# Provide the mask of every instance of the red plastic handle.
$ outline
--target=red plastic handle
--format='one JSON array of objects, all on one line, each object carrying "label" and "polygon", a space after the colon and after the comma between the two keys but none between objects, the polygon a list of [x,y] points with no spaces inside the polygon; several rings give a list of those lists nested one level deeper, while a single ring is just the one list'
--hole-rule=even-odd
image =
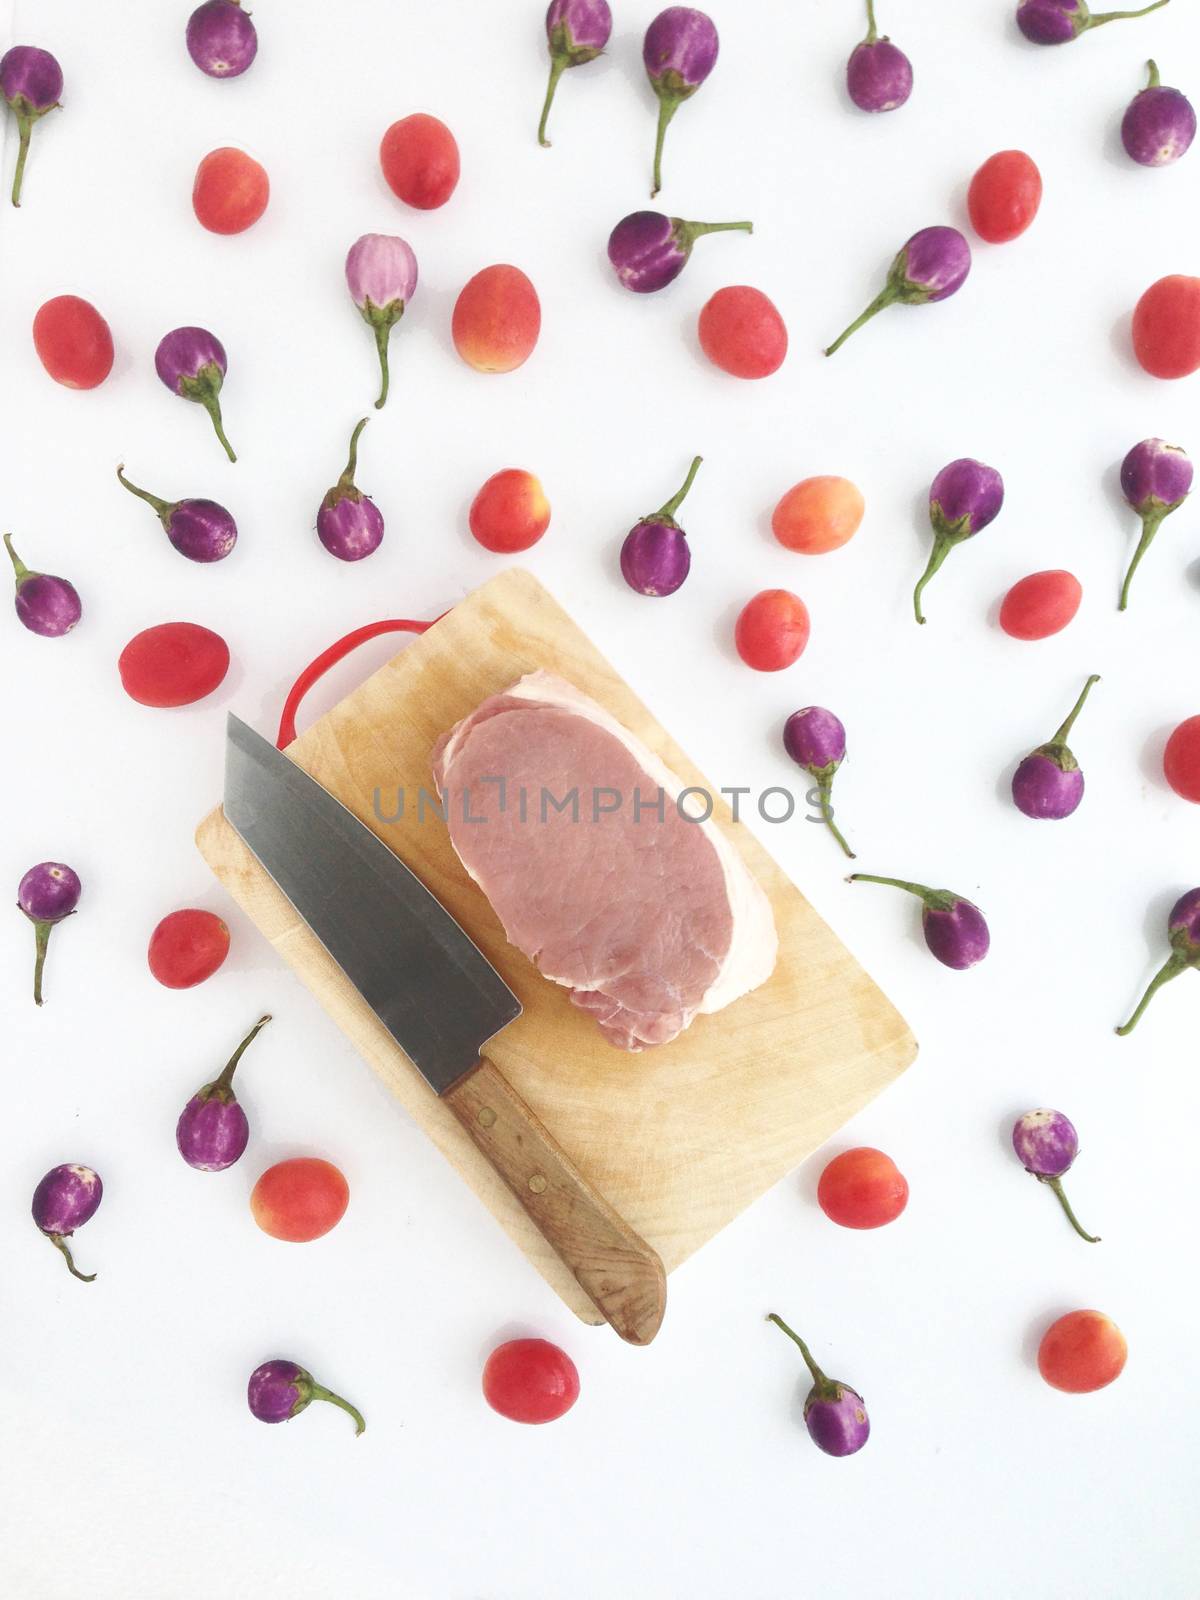
[{"label": "red plastic handle", "polygon": [[284,702],[276,742],[278,748],[283,749],[296,738],[295,718],[300,704],[309,689],[331,668],[360,645],[383,634],[395,632],[424,633],[439,617],[430,622],[407,619],[387,619],[363,626],[338,640],[308,665],[295,681]]}]

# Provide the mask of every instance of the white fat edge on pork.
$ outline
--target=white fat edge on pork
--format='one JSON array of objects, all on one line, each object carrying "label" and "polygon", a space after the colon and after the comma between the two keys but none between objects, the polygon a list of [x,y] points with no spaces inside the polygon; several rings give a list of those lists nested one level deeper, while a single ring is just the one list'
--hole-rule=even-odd
[{"label": "white fat edge on pork", "polygon": [[[695,1010],[701,1013],[714,1013],[764,983],[774,971],[778,950],[778,938],[771,906],[767,895],[717,824],[711,819],[693,822],[711,844],[722,870],[731,911],[733,935],[718,972]],[[671,804],[676,804],[685,786],[655,753],[589,696],[558,675],[540,669],[526,675],[493,698],[522,700],[570,710],[589,718],[622,743],[657,788],[661,787]],[[440,789],[463,741],[474,726],[474,712],[463,719],[434,747],[433,760],[435,779]],[[468,865],[462,863],[474,882],[483,887]]]}]

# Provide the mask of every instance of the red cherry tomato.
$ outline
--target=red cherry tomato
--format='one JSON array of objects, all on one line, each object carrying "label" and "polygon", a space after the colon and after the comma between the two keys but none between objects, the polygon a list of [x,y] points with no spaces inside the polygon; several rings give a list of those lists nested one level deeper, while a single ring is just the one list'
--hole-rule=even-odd
[{"label": "red cherry tomato", "polygon": [[192,623],[176,622],[159,625],[143,631],[130,640],[119,657],[118,666],[123,686],[132,699],[144,705],[162,708],[190,704],[212,693],[225,677],[230,661],[229,648],[221,637],[207,628]]},{"label": "red cherry tomato", "polygon": [[33,321],[33,338],[37,355],[53,380],[72,389],[94,389],[108,376],[114,361],[114,346],[109,324],[89,302],[73,295],[63,295],[51,299],[40,307]]},{"label": "red cherry tomato", "polygon": [[203,227],[216,234],[231,235],[245,231],[262,216],[267,207],[270,190],[269,177],[264,167],[241,149],[224,147],[213,151],[200,162],[195,176],[192,199],[195,215]]},{"label": "red cherry tomato", "polygon": [[1187,719],[1177,726],[1168,739],[1163,758],[1164,772],[1170,786],[1181,797],[1194,803],[1200,803],[1200,714]]},{"label": "red cherry tomato", "polygon": [[783,589],[771,589],[760,592],[743,607],[735,626],[735,644],[739,655],[746,664],[759,671],[777,671],[792,665],[804,651],[810,635],[810,621],[807,608],[799,597]]},{"label": "red cherry tomato", "polygon": [[437,118],[424,113],[415,113],[392,124],[383,136],[380,148],[380,164],[389,187],[406,204],[419,209],[435,209],[445,204],[453,193],[460,177],[460,158],[458,146],[449,128]]},{"label": "red cherry tomato", "polygon": [[991,156],[975,173],[968,192],[968,209],[972,225],[981,238],[992,243],[1008,242],[1022,234],[1034,220],[1041,202],[1043,187],[1039,169],[1028,155],[1019,150],[1006,150]]},{"label": "red cherry tomato", "polygon": [[224,921],[213,913],[204,910],[188,908],[170,913],[159,922],[151,936],[148,949],[148,963],[153,976],[164,986],[174,989],[190,988],[204,981],[215,973],[226,958],[230,945],[230,931]]},{"label": "red cherry tomato", "polygon": [[282,1161],[267,1169],[256,1182],[249,1201],[256,1224],[273,1238],[288,1242],[309,1242],[326,1234],[340,1221],[348,1206],[350,1189],[344,1176],[333,1163],[317,1158],[303,1157]]},{"label": "red cherry tomato", "polygon": [[908,1183],[890,1158],[883,1152],[870,1147],[858,1147],[846,1151],[834,1158],[823,1170],[818,1187],[818,1204],[832,1221],[844,1227],[856,1229],[873,1229],[894,1221],[905,1209],[909,1195]]},{"label": "red cherry tomato", "polygon": [[1200,368],[1200,277],[1173,275],[1159,280],[1144,293],[1135,309],[1132,326],[1133,344],[1138,361],[1147,372],[1160,378],[1177,378],[1189,375]]},{"label": "red cherry tomato", "polygon": [[476,495],[469,512],[469,524],[472,534],[483,547],[496,553],[512,553],[526,550],[541,539],[549,525],[551,510],[539,480],[531,473],[518,469],[505,469],[489,478]]},{"label": "red cherry tomato", "polygon": [[452,338],[461,358],[476,370],[489,373],[507,373],[521,366],[530,356],[538,340],[541,323],[540,301],[533,284],[521,269],[508,264],[496,264],[483,269],[468,281],[458,296],[452,314]]},{"label": "red cherry tomato", "polygon": [[717,291],[701,310],[698,326],[699,341],[704,352],[714,364],[734,377],[757,379],[771,375],[780,367],[787,353],[788,339],[786,327],[777,309],[765,294],[751,286],[730,286]]},{"label": "red cherry tomato", "polygon": [[577,1399],[580,1387],[577,1369],[569,1356],[547,1340],[526,1338],[509,1341],[497,1347],[486,1361],[482,1379],[484,1396],[490,1406],[504,1417],[523,1423],[538,1424],[556,1420],[571,1408]]},{"label": "red cherry tomato", "polygon": [[1018,581],[1006,594],[1001,605],[999,621],[1002,629],[1012,637],[1023,640],[1038,640],[1054,635],[1067,626],[1076,615],[1082,598],[1082,588],[1077,578],[1067,570],[1055,569],[1033,573]]},{"label": "red cherry tomato", "polygon": [[1060,1390],[1071,1393],[1088,1393],[1107,1386],[1119,1376],[1127,1360],[1127,1344],[1118,1327],[1104,1314],[1094,1310],[1078,1310],[1065,1315],[1052,1324],[1041,1340],[1038,1353],[1039,1371],[1047,1383]]}]

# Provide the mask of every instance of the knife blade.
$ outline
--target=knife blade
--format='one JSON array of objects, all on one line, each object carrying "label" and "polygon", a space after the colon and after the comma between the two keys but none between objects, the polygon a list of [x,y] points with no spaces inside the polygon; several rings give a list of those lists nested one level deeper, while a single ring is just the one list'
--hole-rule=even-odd
[{"label": "knife blade", "polygon": [[400,858],[341,802],[274,745],[230,713],[227,728],[224,809],[226,818],[431,1088],[440,1095],[610,1324],[630,1343],[649,1343],[665,1311],[665,1274],[658,1256],[576,1169],[536,1116],[483,1052],[490,1039],[522,1013],[519,999],[458,923]]}]

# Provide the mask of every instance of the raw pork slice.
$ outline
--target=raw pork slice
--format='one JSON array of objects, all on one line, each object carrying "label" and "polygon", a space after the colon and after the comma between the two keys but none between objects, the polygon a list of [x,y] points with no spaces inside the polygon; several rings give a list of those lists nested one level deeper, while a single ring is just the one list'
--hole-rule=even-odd
[{"label": "raw pork slice", "polygon": [[[573,1002],[593,1015],[611,1044],[631,1052],[672,1040],[700,1013],[715,1012],[767,980],[776,962],[777,938],[770,902],[723,834],[711,821],[688,820],[676,804],[683,786],[665,764],[592,699],[556,675],[537,671],[485,701],[436,744],[432,764],[453,845],[466,870],[488,898],[510,940],[548,978],[570,989]],[[693,795],[683,803],[693,817],[709,803]]]}]

